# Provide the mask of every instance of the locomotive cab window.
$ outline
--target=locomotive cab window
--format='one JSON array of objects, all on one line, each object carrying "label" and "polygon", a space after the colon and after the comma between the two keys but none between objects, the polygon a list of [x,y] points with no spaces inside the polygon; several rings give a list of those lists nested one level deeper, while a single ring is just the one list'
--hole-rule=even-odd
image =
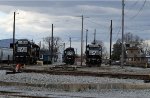
[{"label": "locomotive cab window", "polygon": [[91,47],[88,49],[93,50],[99,50],[99,47]]}]

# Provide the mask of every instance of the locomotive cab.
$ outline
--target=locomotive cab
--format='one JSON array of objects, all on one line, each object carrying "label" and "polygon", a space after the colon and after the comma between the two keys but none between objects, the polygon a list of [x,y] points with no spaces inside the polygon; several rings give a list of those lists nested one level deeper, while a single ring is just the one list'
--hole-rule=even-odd
[{"label": "locomotive cab", "polygon": [[86,64],[89,66],[93,65],[97,65],[100,66],[102,61],[102,49],[100,45],[94,44],[89,44],[88,46],[87,44],[86,51],[87,49],[86,54]]},{"label": "locomotive cab", "polygon": [[66,64],[70,64],[73,65],[75,61],[75,53],[74,48],[68,47],[70,48],[66,48],[64,51],[63,60]]},{"label": "locomotive cab", "polygon": [[34,43],[29,41],[30,40],[25,39],[22,39],[18,40],[15,44],[15,59],[16,63],[31,64],[35,64],[38,59],[39,59],[39,55],[40,47]]}]

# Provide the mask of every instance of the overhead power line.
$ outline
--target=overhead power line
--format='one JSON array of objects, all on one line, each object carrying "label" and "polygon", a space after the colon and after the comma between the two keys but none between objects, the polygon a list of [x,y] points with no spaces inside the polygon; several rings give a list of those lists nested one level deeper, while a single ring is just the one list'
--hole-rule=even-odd
[{"label": "overhead power line", "polygon": [[135,15],[130,18],[130,20],[132,20],[140,14],[140,13],[143,9],[145,5],[147,0],[145,0],[141,7]]},{"label": "overhead power line", "polygon": [[121,30],[121,25],[120,28],[119,27],[115,40],[116,38],[116,42],[117,40],[119,33],[122,33],[120,32]]},{"label": "overhead power line", "polygon": [[128,9],[130,9],[126,12],[125,13],[127,16],[128,14],[128,12],[134,8],[137,4],[139,1],[140,0],[135,1]]},{"label": "overhead power line", "polygon": [[87,19],[87,21],[88,21],[95,24],[102,26],[104,27],[102,28],[108,28],[108,27],[96,22],[92,21],[91,19]]}]

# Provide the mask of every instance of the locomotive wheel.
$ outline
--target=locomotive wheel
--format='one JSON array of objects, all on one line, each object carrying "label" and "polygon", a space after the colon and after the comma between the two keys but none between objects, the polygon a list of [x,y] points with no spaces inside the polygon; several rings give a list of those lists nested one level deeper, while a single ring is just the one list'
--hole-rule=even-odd
[{"label": "locomotive wheel", "polygon": [[73,62],[69,64],[71,65],[75,64],[73,63]]},{"label": "locomotive wheel", "polygon": [[91,67],[91,64],[87,63],[86,65],[87,67]]},{"label": "locomotive wheel", "polygon": [[91,64],[88,64],[88,67],[92,67]]},{"label": "locomotive wheel", "polygon": [[98,66],[96,67],[101,67],[101,63],[96,65]]}]

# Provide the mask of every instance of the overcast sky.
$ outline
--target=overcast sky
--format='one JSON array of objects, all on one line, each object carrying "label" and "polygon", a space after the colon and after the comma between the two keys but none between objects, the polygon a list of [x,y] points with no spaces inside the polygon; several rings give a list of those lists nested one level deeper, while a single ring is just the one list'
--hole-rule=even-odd
[{"label": "overcast sky", "polygon": [[[37,43],[44,40],[42,39],[47,36],[51,36],[51,25],[54,24],[54,36],[60,37],[62,41],[61,42],[65,42],[67,48],[69,45],[69,37],[73,38],[72,39],[72,47],[77,48],[80,54],[81,21],[81,17],[78,16],[84,15],[84,38],[86,29],[90,30],[89,31],[88,40],[89,44],[93,40],[94,36],[94,29],[96,29],[96,39],[104,42],[104,43],[108,50],[109,48],[110,21],[113,20],[113,44],[121,35],[121,19],[122,5],[121,0],[0,0],[0,32],[1,34],[0,39],[12,38],[13,33],[13,12],[16,12],[16,39],[22,38],[26,38],[32,40],[32,39]],[[130,32],[141,37],[146,40],[150,39],[149,33],[150,29],[150,17],[149,19],[150,14],[149,10],[150,8],[150,4],[149,0],[125,0],[125,33]]]}]

